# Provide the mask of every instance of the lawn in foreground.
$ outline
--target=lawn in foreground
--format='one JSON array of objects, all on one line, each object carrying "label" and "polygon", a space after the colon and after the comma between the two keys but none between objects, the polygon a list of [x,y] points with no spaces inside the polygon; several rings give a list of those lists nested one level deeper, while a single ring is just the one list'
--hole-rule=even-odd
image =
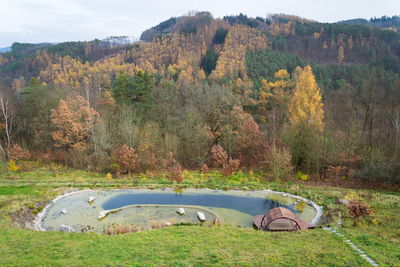
[{"label": "lawn in foreground", "polygon": [[[366,262],[352,251],[347,244],[335,236],[321,229],[298,233],[268,233],[247,229],[226,227],[177,226],[150,231],[117,236],[52,232],[40,232],[24,229],[18,229],[12,222],[21,211],[32,217],[36,207],[43,205],[60,193],[73,189],[94,188],[144,187],[155,188],[176,185],[163,178],[130,177],[108,180],[102,175],[60,168],[56,170],[52,167],[45,166],[15,173],[6,173],[0,180],[0,266],[60,265],[65,266],[91,266],[154,265],[246,265],[250,266],[261,265],[305,266],[316,265],[347,266],[366,266]],[[332,211],[341,210],[344,216],[344,225],[340,230],[382,266],[400,266],[400,226],[398,222],[400,218],[400,194],[393,192],[377,192],[366,190],[352,190],[340,188],[329,188],[287,183],[271,183],[260,180],[258,176],[245,174],[227,178],[211,174],[207,176],[189,174],[184,184],[178,187],[199,187],[247,189],[274,189],[296,194],[306,197]],[[372,218],[364,222],[358,227],[353,227],[344,206],[337,204],[336,200],[350,193],[355,194],[371,205],[375,212]]]},{"label": "lawn in foreground", "polygon": [[11,229],[3,230],[0,235],[1,265],[13,265],[26,266],[45,265],[82,266],[93,265],[97,266],[106,265],[110,266],[127,265],[195,265],[201,266],[217,264],[222,265],[280,265],[301,266],[308,265],[363,266],[364,260],[354,255],[351,250],[343,246],[343,242],[322,230],[299,233],[268,233],[245,229],[228,227],[176,226],[167,228],[117,236],[52,232],[39,232],[17,229]]}]

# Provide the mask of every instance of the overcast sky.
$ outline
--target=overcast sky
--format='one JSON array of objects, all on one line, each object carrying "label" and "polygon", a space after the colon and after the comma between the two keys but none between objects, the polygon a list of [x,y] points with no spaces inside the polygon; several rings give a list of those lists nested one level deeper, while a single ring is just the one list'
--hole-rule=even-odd
[{"label": "overcast sky", "polygon": [[141,32],[173,16],[179,16],[192,10],[203,11],[209,11],[216,17],[243,13],[253,17],[274,13],[283,13],[295,15],[324,22],[333,22],[353,18],[369,18],[377,16],[387,15],[391,16],[400,14],[400,0],[192,0],[73,0],[0,0],[0,47],[8,46],[15,42],[55,42],[100,39],[110,36],[119,36],[123,35],[139,37]]}]

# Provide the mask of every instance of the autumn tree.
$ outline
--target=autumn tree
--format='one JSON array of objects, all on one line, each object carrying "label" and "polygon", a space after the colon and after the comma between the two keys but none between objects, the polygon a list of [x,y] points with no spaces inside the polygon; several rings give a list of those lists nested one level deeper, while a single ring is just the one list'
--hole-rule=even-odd
[{"label": "autumn tree", "polygon": [[236,106],[232,111],[232,115],[234,119],[236,136],[234,142],[234,153],[237,158],[239,158],[242,163],[248,166],[254,166],[261,161],[263,157],[264,151],[266,147],[263,140],[263,134],[259,128],[258,124],[254,120],[252,116],[241,108]]},{"label": "autumn tree", "polygon": [[92,130],[98,116],[97,112],[89,106],[89,104],[80,94],[73,97],[70,97],[66,100],[61,100],[57,108],[51,110],[51,122],[54,129],[52,135],[54,142],[54,146],[57,147],[67,149],[84,149],[90,141]]},{"label": "autumn tree", "polygon": [[338,49],[338,53],[337,60],[338,58],[338,63],[342,63],[343,62],[345,57],[344,50],[343,46],[340,46]]},{"label": "autumn tree", "polygon": [[298,166],[305,166],[308,170],[314,165],[318,170],[320,167],[319,146],[324,126],[324,113],[322,99],[320,90],[310,66],[307,66],[303,68],[297,67],[292,75],[294,84],[293,94],[289,104],[289,119],[290,125],[286,130],[286,139],[289,144],[293,158],[294,163]]},{"label": "autumn tree", "polygon": [[216,168],[222,167],[222,166],[228,162],[228,155],[225,151],[223,147],[220,145],[214,145],[211,150],[210,157],[210,161],[212,166]]},{"label": "autumn tree", "polygon": [[112,155],[113,159],[118,165],[120,171],[125,172],[131,172],[137,170],[137,169],[140,165],[140,161],[139,156],[134,148],[131,147],[127,145],[123,145],[115,150]]},{"label": "autumn tree", "polygon": [[272,122],[272,128],[273,140],[277,139],[278,134],[280,131],[281,127],[287,119],[288,105],[291,99],[291,90],[293,86],[293,82],[290,78],[290,74],[284,69],[281,69],[274,74],[274,81],[267,82],[264,78],[261,82],[261,86],[259,94],[259,109],[261,113],[260,120],[265,123],[267,120]]},{"label": "autumn tree", "polygon": [[296,68],[293,75],[294,85],[293,95],[289,104],[289,120],[291,125],[295,126],[299,125],[308,127],[312,127],[318,130],[323,130],[324,124],[324,113],[321,92],[314,75],[310,66],[306,66],[303,70],[300,66]]}]

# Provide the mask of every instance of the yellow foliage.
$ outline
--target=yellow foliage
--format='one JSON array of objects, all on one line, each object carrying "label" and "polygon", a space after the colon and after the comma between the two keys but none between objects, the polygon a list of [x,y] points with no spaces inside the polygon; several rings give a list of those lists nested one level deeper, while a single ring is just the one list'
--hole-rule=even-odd
[{"label": "yellow foliage", "polygon": [[302,174],[298,176],[300,180],[305,181],[309,180],[309,176],[306,174]]},{"label": "yellow foliage", "polygon": [[359,200],[357,199],[359,199],[359,195],[355,192],[353,191],[351,191],[345,195],[344,198],[344,199],[349,201],[355,199]]},{"label": "yellow foliage", "polygon": [[313,127],[319,130],[323,130],[324,124],[324,113],[322,99],[319,87],[315,79],[315,77],[310,66],[306,66],[303,70],[300,66],[296,68],[293,75],[294,85],[293,95],[289,104],[289,120],[292,125],[300,125]]},{"label": "yellow foliage", "polygon": [[9,160],[9,165],[8,170],[13,171],[18,171],[20,169],[16,164],[14,160]]},{"label": "yellow foliage", "polygon": [[269,45],[265,34],[258,30],[242,25],[236,25],[231,27],[226,37],[224,45],[217,62],[215,70],[211,73],[211,77],[216,79],[227,76],[233,78],[241,77],[243,80],[247,80],[247,75],[245,59],[247,49],[253,51],[264,49]]},{"label": "yellow foliage", "polygon": [[106,175],[106,179],[109,180],[111,180],[113,178],[111,173],[107,173]]},{"label": "yellow foliage", "polygon": [[340,46],[338,49],[338,54],[337,58],[339,63],[342,63],[345,57],[344,52],[344,50],[343,46]]}]

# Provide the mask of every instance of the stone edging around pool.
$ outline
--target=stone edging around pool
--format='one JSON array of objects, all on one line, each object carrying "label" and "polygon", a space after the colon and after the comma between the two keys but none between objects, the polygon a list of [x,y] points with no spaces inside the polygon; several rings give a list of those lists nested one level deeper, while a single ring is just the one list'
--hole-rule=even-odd
[{"label": "stone edging around pool", "polygon": [[[312,201],[303,197],[297,195],[293,195],[293,194],[265,189],[267,190],[247,190],[247,192],[264,193],[268,196],[268,194],[273,194],[280,195],[284,197],[291,197],[305,202],[316,210],[316,214],[312,221],[310,222],[311,226],[317,226],[323,214],[323,208]],[[35,218],[33,222],[33,226],[34,230],[41,231],[46,231],[42,226],[42,222],[46,215],[48,210],[59,200],[65,197],[75,194],[83,192],[99,191],[103,189],[96,190],[92,189],[86,189],[84,190],[78,190],[64,193],[58,196],[49,203]],[[125,191],[130,190],[136,188],[130,188],[128,189],[117,189],[103,190],[106,191]],[[213,189],[209,189],[215,191],[222,191],[224,190]],[[196,190],[196,188],[185,188],[191,190]],[[244,190],[229,190],[232,191],[246,191]],[[197,189],[200,190],[202,189]]]}]

